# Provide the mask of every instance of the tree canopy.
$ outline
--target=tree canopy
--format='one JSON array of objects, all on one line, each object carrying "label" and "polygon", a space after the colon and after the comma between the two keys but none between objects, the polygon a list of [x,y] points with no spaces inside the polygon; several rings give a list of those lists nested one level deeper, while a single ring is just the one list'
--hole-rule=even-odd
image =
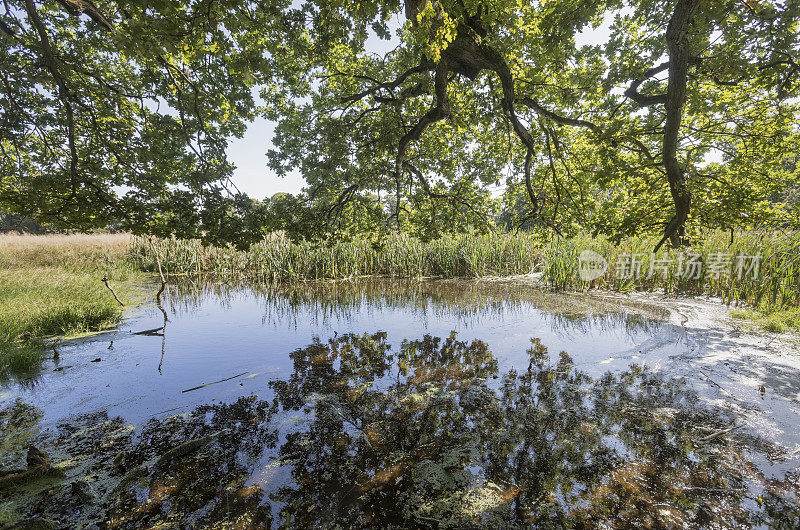
[{"label": "tree canopy", "polygon": [[[447,231],[535,227],[559,233],[584,230],[620,237],[641,232],[657,232],[676,245],[696,226],[797,225],[792,191],[798,187],[798,99],[800,87],[800,3],[796,0],[673,0],[541,0],[532,3],[495,0],[426,0],[168,1],[7,0],[0,15],[2,42],[0,208],[61,226],[88,227],[117,222],[129,229],[244,243],[278,228],[306,237],[341,230],[411,229],[428,238]],[[298,170],[309,185],[303,194],[255,202],[229,185],[232,168],[225,155],[226,146],[259,112],[277,123],[268,165],[279,175]],[[609,31],[604,44],[586,44],[582,36],[601,25]]]}]

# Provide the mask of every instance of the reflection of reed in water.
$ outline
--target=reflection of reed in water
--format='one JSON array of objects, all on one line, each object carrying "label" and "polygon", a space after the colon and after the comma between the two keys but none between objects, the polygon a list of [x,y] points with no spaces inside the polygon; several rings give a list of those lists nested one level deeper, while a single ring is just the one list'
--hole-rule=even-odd
[{"label": "reflection of reed in water", "polygon": [[332,282],[302,282],[287,284],[236,282],[213,283],[194,278],[183,278],[170,285],[164,296],[174,312],[191,311],[210,301],[229,308],[239,299],[253,297],[265,304],[263,321],[267,324],[296,326],[300,320],[317,325],[352,320],[356,315],[368,316],[389,310],[402,310],[425,322],[429,318],[458,320],[464,327],[493,320],[501,322],[508,316],[518,315],[534,309],[542,312],[542,318],[555,330],[577,332],[593,330],[623,329],[630,333],[653,330],[667,316],[666,310],[657,306],[634,302],[618,303],[582,294],[552,293],[520,284],[450,280],[418,281],[374,278]]}]

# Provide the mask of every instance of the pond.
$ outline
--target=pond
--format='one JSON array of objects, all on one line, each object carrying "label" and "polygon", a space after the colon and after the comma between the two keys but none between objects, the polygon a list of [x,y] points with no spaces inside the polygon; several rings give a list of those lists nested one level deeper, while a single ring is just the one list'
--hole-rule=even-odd
[{"label": "pond", "polygon": [[[116,331],[62,345],[58,358],[36,379],[8,385],[2,392],[1,492],[10,500],[3,509],[66,527],[138,528],[150,526],[506,528],[551,527],[681,527],[796,526],[798,518],[796,407],[787,396],[768,396],[760,410],[724,396],[733,386],[719,384],[717,371],[696,364],[729,348],[727,336],[692,334],[663,304],[584,294],[554,294],[511,282],[403,281],[375,279],[279,286],[183,281],[169,286],[159,307],[149,304],[134,312]],[[766,412],[773,420],[769,429],[758,427]]]}]

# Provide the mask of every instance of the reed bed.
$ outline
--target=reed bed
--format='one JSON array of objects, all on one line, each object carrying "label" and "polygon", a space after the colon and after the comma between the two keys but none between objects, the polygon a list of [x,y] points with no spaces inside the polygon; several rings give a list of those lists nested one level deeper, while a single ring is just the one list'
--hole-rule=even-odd
[{"label": "reed bed", "polygon": [[[203,246],[199,241],[170,239],[154,241],[154,247],[160,258],[164,271],[171,274],[209,273],[262,278],[271,281],[297,281],[350,278],[364,276],[417,277],[456,277],[505,276],[531,273],[538,265],[539,254],[533,237],[527,234],[511,235],[446,237],[427,243],[405,234],[390,236],[381,246],[365,240],[326,243],[294,242],[282,237],[273,237],[251,246],[248,251],[238,251],[231,247],[225,248]],[[131,261],[146,271],[156,271],[157,266],[149,241],[143,238],[134,238],[131,250]]]},{"label": "reed bed", "polygon": [[[710,231],[690,246],[682,249],[663,249],[653,255],[652,250],[658,242],[658,237],[633,237],[616,244],[602,238],[594,239],[583,236],[567,240],[553,241],[543,247],[544,263],[542,280],[551,287],[558,290],[596,288],[625,292],[634,291],[658,291],[719,297],[726,304],[743,305],[770,310],[800,306],[800,233],[769,231],[741,231],[731,236],[730,232]],[[579,275],[579,255],[585,249],[594,250],[608,262],[608,271],[599,278],[590,282],[582,282]]]},{"label": "reed bed", "polygon": [[[426,243],[406,234],[394,234],[378,245],[367,240],[321,243],[303,242],[295,243],[279,235],[272,235],[246,251],[202,245],[198,240],[155,240],[153,248],[145,238],[132,238],[130,258],[134,265],[146,271],[156,272],[157,265],[152,249],[158,252],[165,272],[171,274],[211,274],[241,278],[254,278],[275,282],[353,278],[361,276],[475,278],[533,275],[544,285],[559,291],[597,288],[618,291],[657,291],[708,295],[721,298],[725,303],[770,308],[794,307],[800,304],[800,234],[769,231],[741,231],[731,236],[730,232],[710,231],[688,248],[652,251],[659,238],[644,236],[630,238],[616,244],[604,238],[581,236],[544,241],[528,233],[448,236]],[[579,272],[579,259],[583,250],[594,250],[607,261],[608,269],[603,275],[589,282],[582,281]]]}]

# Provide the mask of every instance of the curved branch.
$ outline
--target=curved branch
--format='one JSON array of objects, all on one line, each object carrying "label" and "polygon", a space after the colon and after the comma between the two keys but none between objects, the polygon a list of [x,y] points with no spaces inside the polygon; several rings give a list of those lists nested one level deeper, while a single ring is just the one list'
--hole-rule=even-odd
[{"label": "curved branch", "polygon": [[405,158],[407,150],[411,143],[418,140],[427,128],[432,124],[438,121],[445,119],[450,116],[449,98],[447,93],[448,79],[447,75],[449,71],[447,61],[442,59],[436,67],[435,74],[435,97],[433,105],[419,120],[414,127],[403,136],[400,140],[395,161],[395,167],[394,176],[396,181],[399,182],[404,168]]},{"label": "curved branch", "polygon": [[71,101],[71,96],[64,78],[60,73],[52,46],[44,24],[40,18],[33,0],[25,0],[25,9],[32,25],[38,34],[43,60],[58,89],[58,97],[64,107],[67,119],[68,133],[68,146],[70,154],[70,166],[69,170],[74,194],[76,193],[76,183],[78,160],[78,156],[75,137],[76,133],[74,110]]},{"label": "curved branch", "polygon": [[428,72],[434,69],[434,65],[429,62],[425,61],[418,65],[408,69],[392,81],[377,84],[358,93],[341,97],[340,100],[343,103],[357,101],[384,89],[388,90],[392,90],[400,86],[409,76],[419,73]]},{"label": "curved branch", "polygon": [[109,31],[113,31],[114,27],[101,11],[89,0],[57,0],[70,14],[77,17],[84,13],[88,15],[93,21]]},{"label": "curved branch", "polygon": [[525,97],[520,100],[520,102],[533,110],[541,116],[562,125],[568,125],[588,128],[594,132],[600,132],[601,128],[597,125],[588,121],[580,119],[562,116],[541,106],[535,98]]}]

